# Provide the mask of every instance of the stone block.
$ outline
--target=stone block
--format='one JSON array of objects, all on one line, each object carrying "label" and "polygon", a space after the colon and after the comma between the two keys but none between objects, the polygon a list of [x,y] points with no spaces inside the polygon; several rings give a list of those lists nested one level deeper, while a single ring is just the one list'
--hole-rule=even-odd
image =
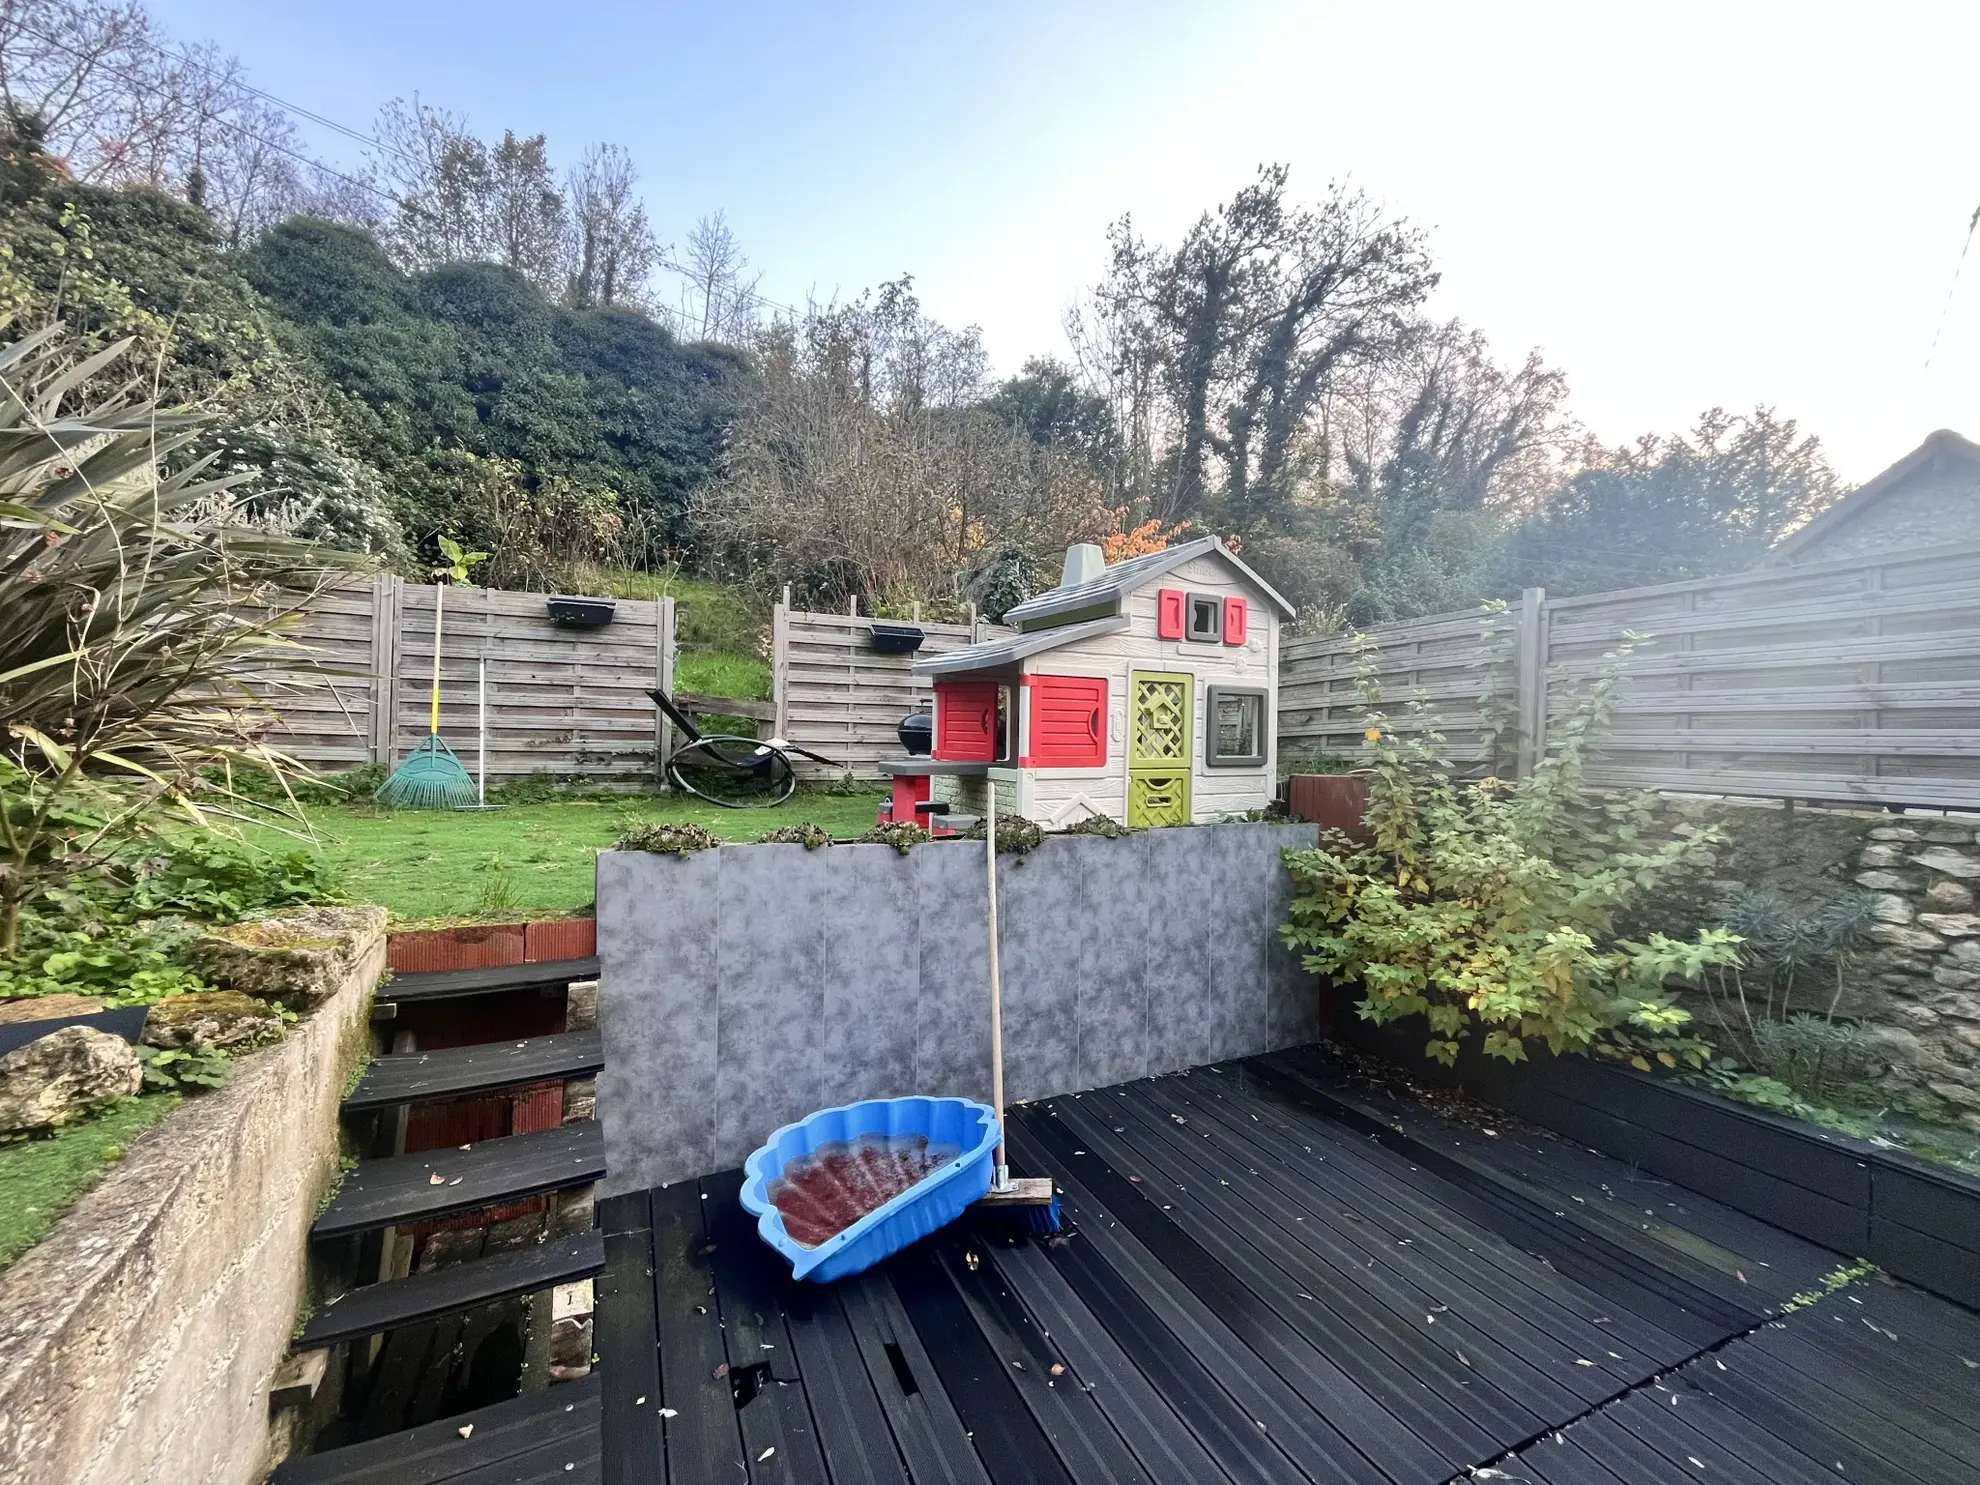
[{"label": "stone block", "polygon": [[1926,1085],[1940,1097],[1964,1110],[1980,1113],[1980,1090],[1944,1079],[1934,1079]]},{"label": "stone block", "polygon": [[1963,880],[1972,880],[1980,877],[1980,862],[1967,855],[1940,846],[1914,855],[1910,860],[1917,865]]},{"label": "stone block", "polygon": [[182,1049],[198,1044],[214,1050],[234,1051],[274,1041],[282,1034],[282,1021],[267,1002],[237,991],[221,990],[168,997],[152,1006],[145,1020],[143,1039],[147,1045],[163,1049]]},{"label": "stone block", "polygon": [[1900,849],[1894,845],[1878,843],[1864,847],[1860,852],[1857,859],[1860,866],[1866,868],[1893,868],[1903,864],[1904,858]]},{"label": "stone block", "polygon": [[1874,841],[1917,841],[1921,838],[1918,831],[1908,827],[1896,826],[1875,827],[1867,832],[1868,838]]},{"label": "stone block", "polygon": [[1935,910],[1953,912],[1967,910],[1976,901],[1972,889],[1957,881],[1950,879],[1942,879],[1931,886],[1924,896],[1924,905]]},{"label": "stone block", "polygon": [[345,983],[364,947],[383,929],[386,913],[380,906],[299,908],[215,930],[200,938],[193,950],[203,972],[222,986],[265,999],[278,1001],[298,1011],[313,1009]]},{"label": "stone block", "polygon": [[599,982],[593,979],[571,983],[567,990],[565,1030],[570,1031],[590,1030],[597,1026]]},{"label": "stone block", "polygon": [[105,1010],[105,1001],[102,997],[68,993],[58,993],[38,996],[26,996],[0,1002],[0,1025],[13,1024],[67,1017],[83,1017],[97,1014]]},{"label": "stone block", "polygon": [[125,1096],[137,1094],[143,1078],[134,1049],[121,1037],[89,1027],[67,1026],[0,1057],[0,1134],[19,1134],[54,1129]]},{"label": "stone block", "polygon": [[1927,952],[1942,951],[1945,947],[1944,941],[1934,934],[1918,927],[1884,923],[1873,923],[1868,930],[1868,936],[1874,941],[1888,945]]},{"label": "stone block", "polygon": [[[1917,883],[1911,878],[1892,871],[1879,869],[1862,871],[1855,875],[1854,880],[1858,885],[1871,890],[1894,892],[1911,890]],[[1743,887],[1744,883],[1733,883],[1729,886],[1735,889]]]},{"label": "stone block", "polygon": [[1935,997],[1931,1003],[1945,1013],[1967,1018],[1980,1019],[1980,998],[1963,999],[1980,989],[1980,972],[1943,966],[1933,974],[1933,983],[1942,990],[1961,992],[1957,995]]},{"label": "stone block", "polygon": [[1971,938],[1980,935],[1980,915],[1969,913],[1952,914],[1922,913],[1917,915],[1917,924],[1948,938]]},{"label": "stone block", "polygon": [[1902,1004],[1887,1007],[1888,1011],[1897,1025],[1914,1032],[1929,1033],[1941,1024],[1941,1015],[1926,1005]]},{"label": "stone block", "polygon": [[1903,896],[1892,893],[1874,894],[1871,901],[1871,915],[1878,921],[1897,924],[1907,924],[1913,921],[1914,911],[1910,902]]},{"label": "stone block", "polygon": [[1971,845],[1975,840],[1975,833],[1972,828],[1949,824],[1941,824],[1929,827],[1924,831],[1923,838],[1929,843]]},{"label": "stone block", "polygon": [[1964,939],[1950,946],[1948,953],[1951,960],[1963,966],[1980,968],[1980,942],[1969,939]]}]

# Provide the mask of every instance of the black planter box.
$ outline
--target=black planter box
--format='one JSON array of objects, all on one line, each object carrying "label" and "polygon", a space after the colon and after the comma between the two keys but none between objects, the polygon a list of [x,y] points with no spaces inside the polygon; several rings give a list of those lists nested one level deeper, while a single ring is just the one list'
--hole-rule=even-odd
[{"label": "black planter box", "polygon": [[551,620],[559,624],[574,627],[601,627],[612,623],[615,612],[615,601],[603,599],[570,597],[551,597],[545,601]]},{"label": "black planter box", "polygon": [[77,1016],[59,1017],[0,1025],[0,1057],[65,1027],[75,1025],[85,1026],[119,1036],[134,1045],[141,1038],[149,1007],[136,1006]]},{"label": "black planter box", "polygon": [[1344,1008],[1334,1026],[1338,1039],[1387,1058],[1421,1082],[1457,1087],[1547,1128],[1847,1256],[1865,1258],[1908,1281],[1972,1308],[1980,1308],[1980,1179],[1833,1131],[1787,1119],[1676,1081],[1605,1061],[1534,1054],[1529,1062],[1510,1066],[1468,1048],[1453,1070],[1425,1060],[1420,1021],[1375,1028]]},{"label": "black planter box", "polygon": [[913,654],[924,644],[925,633],[919,626],[877,622],[872,625],[869,643],[874,652],[888,654]]}]

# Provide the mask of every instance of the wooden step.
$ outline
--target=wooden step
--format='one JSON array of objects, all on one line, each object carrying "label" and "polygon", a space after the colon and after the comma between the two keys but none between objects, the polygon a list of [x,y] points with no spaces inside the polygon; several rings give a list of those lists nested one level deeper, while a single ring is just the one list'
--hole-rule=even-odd
[{"label": "wooden step", "polygon": [[406,1324],[464,1311],[504,1298],[536,1292],[597,1275],[604,1267],[603,1234],[593,1231],[352,1290],[311,1317],[295,1347],[309,1350],[388,1331]]},{"label": "wooden step", "polygon": [[600,1382],[596,1374],[395,1434],[288,1461],[275,1472],[268,1485],[598,1485],[601,1479]]},{"label": "wooden step", "polygon": [[339,1237],[400,1224],[428,1220],[505,1201],[595,1182],[605,1174],[603,1129],[595,1119],[556,1128],[481,1142],[465,1148],[446,1148],[361,1163],[348,1176],[312,1228],[313,1239]]},{"label": "wooden step", "polygon": [[562,988],[573,982],[598,978],[600,959],[596,955],[579,958],[457,970],[398,973],[378,988],[376,999],[379,1003],[427,1001],[520,990]]},{"label": "wooden step", "polygon": [[346,1112],[369,1111],[418,1101],[466,1095],[598,1073],[604,1064],[601,1034],[595,1029],[518,1040],[385,1056],[374,1059],[343,1106]]}]

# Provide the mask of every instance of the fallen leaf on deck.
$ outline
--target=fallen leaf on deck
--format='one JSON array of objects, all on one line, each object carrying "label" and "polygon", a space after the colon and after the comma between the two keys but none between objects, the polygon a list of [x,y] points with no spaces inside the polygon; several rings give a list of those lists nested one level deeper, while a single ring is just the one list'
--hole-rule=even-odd
[{"label": "fallen leaf on deck", "polygon": [[469,1424],[461,1427],[457,1430],[458,1435],[464,1440],[470,1438],[474,1430],[474,1425]]}]

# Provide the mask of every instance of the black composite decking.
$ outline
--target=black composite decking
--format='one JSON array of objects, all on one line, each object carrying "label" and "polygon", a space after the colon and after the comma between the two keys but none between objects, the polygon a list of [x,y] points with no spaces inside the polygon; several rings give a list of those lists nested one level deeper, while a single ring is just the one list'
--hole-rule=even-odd
[{"label": "black composite decking", "polygon": [[600,974],[600,960],[596,955],[582,958],[460,970],[398,973],[380,986],[375,997],[379,1003],[426,1001],[527,989],[561,989],[573,982],[594,979]]},{"label": "black composite decking", "polygon": [[365,1112],[418,1101],[454,1097],[595,1074],[605,1065],[601,1032],[591,1029],[503,1042],[476,1044],[433,1051],[395,1054],[374,1058],[342,1106],[349,1113]]},{"label": "black composite decking", "polygon": [[403,1277],[360,1287],[325,1306],[310,1318],[297,1342],[297,1349],[307,1350],[388,1331],[399,1326],[471,1309],[503,1298],[537,1292],[600,1274],[605,1262],[602,1235],[593,1231]]},{"label": "black composite decking", "polygon": [[1333,1482],[1439,1485],[1472,1470],[1561,1485],[1700,1480],[1980,1483],[1980,1316],[1871,1276],[1782,1315],[1845,1259],[1601,1157],[1525,1130],[1475,1127],[1387,1107],[1306,1051],[1125,1085],[1014,1110],[1013,1165],[1059,1181],[1072,1235],[1014,1240],[963,1221],[858,1278],[831,1286],[793,1285],[738,1204],[735,1172],[607,1201],[598,1315],[606,1482],[793,1481],[841,1485]]},{"label": "black composite decking", "polygon": [[595,1375],[389,1436],[290,1461],[276,1471],[269,1485],[599,1485],[600,1387]]},{"label": "black composite decking", "polygon": [[424,1221],[510,1200],[595,1182],[605,1174],[605,1151],[602,1127],[593,1119],[557,1128],[362,1163],[350,1172],[311,1229],[312,1239],[341,1237],[403,1223]]}]

